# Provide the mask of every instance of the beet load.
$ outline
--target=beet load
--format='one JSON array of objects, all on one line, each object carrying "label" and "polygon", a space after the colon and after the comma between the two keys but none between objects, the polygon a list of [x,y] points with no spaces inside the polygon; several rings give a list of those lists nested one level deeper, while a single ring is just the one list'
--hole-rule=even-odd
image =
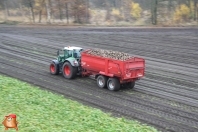
[{"label": "beet load", "polygon": [[91,55],[103,57],[107,58],[111,58],[112,59],[124,61],[129,59],[133,57],[128,54],[123,52],[109,50],[97,49],[92,49],[87,52],[87,53]]}]

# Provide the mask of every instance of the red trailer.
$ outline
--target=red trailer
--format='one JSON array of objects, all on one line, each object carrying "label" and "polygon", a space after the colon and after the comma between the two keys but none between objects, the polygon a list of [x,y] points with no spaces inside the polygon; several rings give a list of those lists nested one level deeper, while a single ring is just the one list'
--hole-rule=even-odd
[{"label": "red trailer", "polygon": [[119,90],[121,85],[125,85],[125,86],[133,88],[135,84],[135,81],[143,77],[145,73],[145,60],[142,58],[135,57],[131,57],[130,59],[124,61],[107,58],[99,56],[92,55],[87,53],[90,50],[88,50],[81,53],[81,63],[82,73],[80,73],[84,76],[90,75],[94,75],[97,80],[97,85],[102,88],[106,87],[107,86],[109,90],[111,90],[115,91]]}]

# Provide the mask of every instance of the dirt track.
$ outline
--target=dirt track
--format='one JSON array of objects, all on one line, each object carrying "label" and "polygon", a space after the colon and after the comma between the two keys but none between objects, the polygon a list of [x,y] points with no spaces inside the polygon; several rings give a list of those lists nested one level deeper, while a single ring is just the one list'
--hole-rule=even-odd
[{"label": "dirt track", "polygon": [[[124,116],[131,119],[136,119],[153,126],[162,131],[181,132],[198,132],[198,29],[194,28],[166,28],[114,28],[77,28],[55,27],[26,27],[4,26],[0,25],[0,73],[14,77],[42,87],[49,90],[65,95],[66,98],[71,98],[87,105],[99,108],[105,111],[110,112],[118,116]],[[107,89],[100,89],[96,86],[96,82],[89,78],[83,78],[79,77],[74,80],[65,80],[62,75],[54,76],[49,74],[49,64],[51,60],[56,58],[56,53],[57,49],[69,45],[80,46],[84,48],[95,47],[120,51],[146,58],[146,76],[141,80],[137,82],[134,89],[123,89],[117,92],[108,91]]]}]

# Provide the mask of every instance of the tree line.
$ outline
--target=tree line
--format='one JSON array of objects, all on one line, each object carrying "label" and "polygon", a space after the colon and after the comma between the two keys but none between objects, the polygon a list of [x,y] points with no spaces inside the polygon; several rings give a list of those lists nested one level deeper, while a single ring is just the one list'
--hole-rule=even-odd
[{"label": "tree line", "polygon": [[186,20],[193,19],[195,21],[197,21],[198,19],[198,0],[152,0],[151,8],[151,12],[152,16],[151,18],[152,24],[156,25],[158,22],[158,11],[161,7],[160,6],[160,2],[162,2],[166,1],[168,3],[166,4],[170,14],[172,9],[175,15],[174,17],[175,21],[180,21],[186,19]]},{"label": "tree line", "polygon": [[[87,22],[89,14],[88,9],[89,8],[88,6],[89,0],[0,0],[0,6],[3,11],[4,9],[5,20],[6,18],[6,17],[10,16],[9,10],[12,9],[20,9],[21,13],[18,14],[23,15],[21,16],[27,15],[27,9],[30,13],[29,15],[31,18],[32,22],[36,22],[35,19],[36,16],[38,16],[38,22],[41,22],[43,17],[41,16],[45,16],[47,20],[47,22],[51,23],[52,18],[61,20],[65,18],[67,19],[67,23],[69,23],[69,18],[73,17],[76,23],[77,22],[78,23]],[[85,18],[86,16],[86,20]]]},{"label": "tree line", "polygon": [[177,22],[192,20],[197,21],[198,19],[198,0],[0,0],[0,9],[4,14],[4,19],[7,20],[7,17],[11,16],[10,10],[18,9],[17,14],[21,16],[28,16],[33,23],[37,22],[41,23],[44,18],[49,24],[54,20],[61,20],[65,19],[68,24],[71,20],[75,23],[89,23],[91,16],[93,16],[95,10],[105,10],[105,16],[106,14],[105,20],[110,20],[113,16],[116,21],[126,21],[130,22],[144,17],[145,11],[149,11],[150,18],[150,22],[155,25],[162,19],[164,19],[163,16],[168,19],[172,18]]}]

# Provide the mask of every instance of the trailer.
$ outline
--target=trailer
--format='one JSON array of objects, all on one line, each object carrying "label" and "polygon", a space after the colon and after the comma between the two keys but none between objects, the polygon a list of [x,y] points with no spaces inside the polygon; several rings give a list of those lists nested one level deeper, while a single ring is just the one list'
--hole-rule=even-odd
[{"label": "trailer", "polygon": [[82,75],[85,76],[90,75],[94,75],[97,80],[97,85],[102,88],[106,87],[107,86],[109,90],[113,90],[116,91],[120,89],[120,85],[125,85],[128,87],[129,87],[133,88],[135,84],[135,81],[143,77],[144,75],[145,64],[145,60],[141,58],[136,57],[132,57],[129,59],[125,61],[110,59],[112,58],[108,58],[87,54],[88,50],[84,52],[83,51],[81,55],[81,59]]},{"label": "trailer", "polygon": [[[96,79],[98,87],[103,88],[107,88],[112,91],[116,91],[120,89],[121,85],[129,88],[133,88],[135,84],[136,80],[138,80],[145,76],[145,60],[142,58],[136,57],[132,57],[132,56],[124,60],[119,60],[114,58],[106,57],[99,55],[93,55],[88,52],[92,50],[92,49],[87,50],[83,51],[83,49],[78,47],[67,47],[69,48],[64,48],[63,53],[65,55],[60,55],[58,50],[58,58],[57,60],[53,60],[51,64],[50,65],[50,70],[51,74],[57,74],[62,73],[65,78],[71,79],[76,77],[76,75],[80,75],[83,77],[89,76],[93,76]],[[70,58],[68,54],[70,50],[71,52]]]}]

